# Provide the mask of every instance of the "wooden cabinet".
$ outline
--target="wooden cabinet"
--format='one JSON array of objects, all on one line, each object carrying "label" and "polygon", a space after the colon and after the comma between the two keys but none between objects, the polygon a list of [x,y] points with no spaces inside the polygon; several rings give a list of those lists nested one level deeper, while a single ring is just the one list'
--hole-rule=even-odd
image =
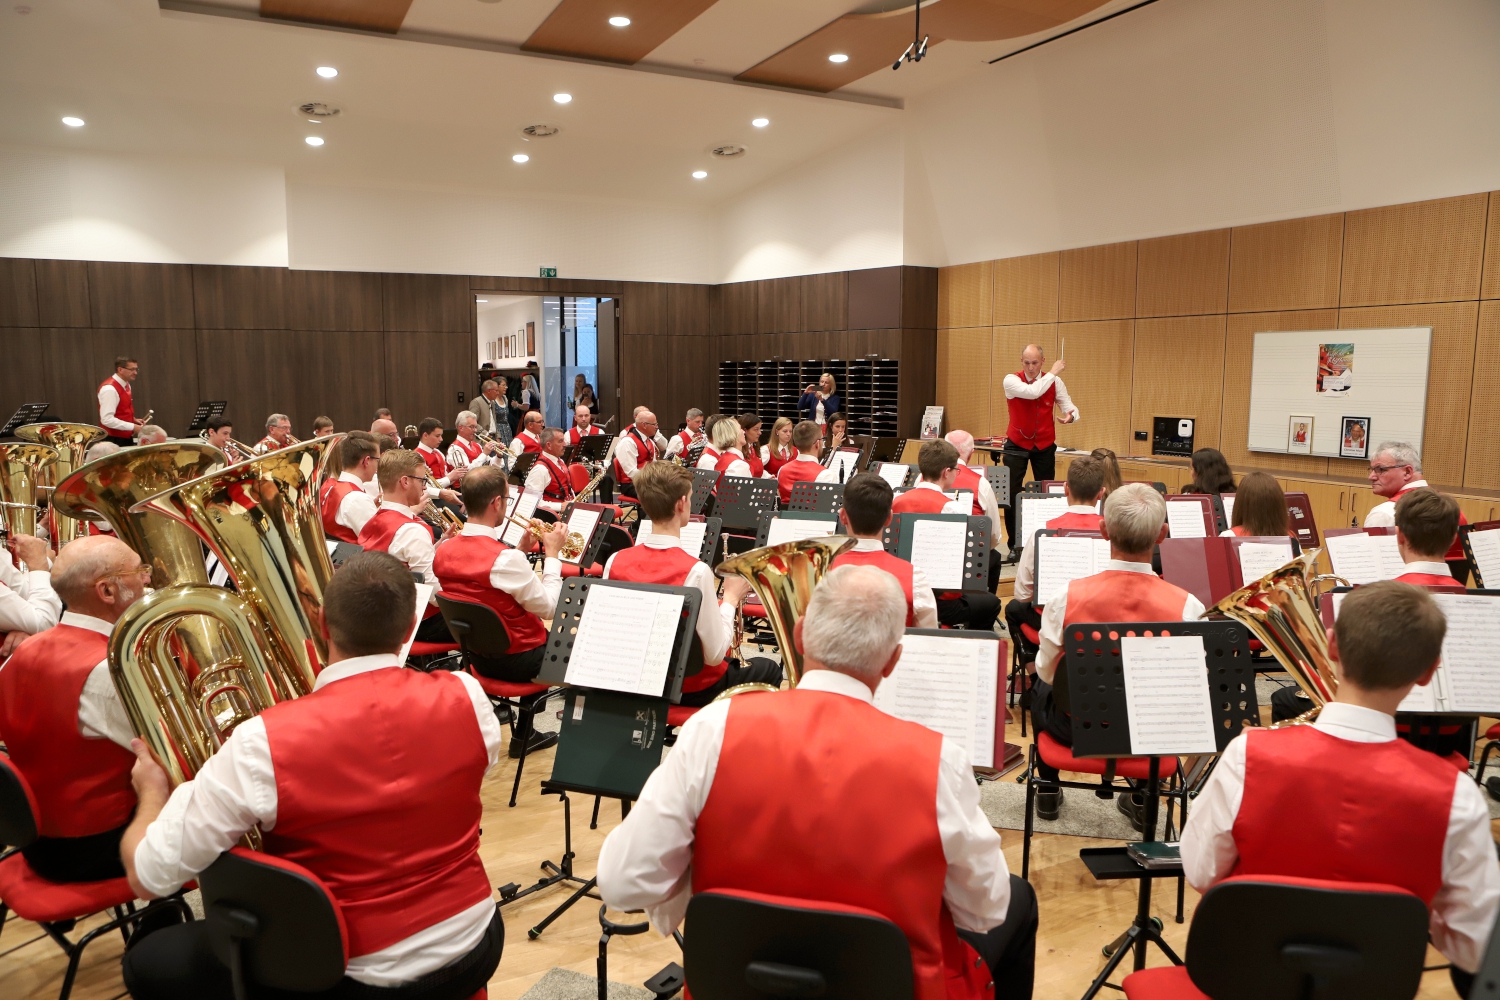
[{"label": "wooden cabinet", "polygon": [[1468,497],[1454,494],[1454,498],[1459,504],[1461,510],[1469,523],[1500,519],[1500,499],[1484,497]]},{"label": "wooden cabinet", "polygon": [[1372,487],[1350,486],[1345,488],[1349,498],[1352,520],[1351,526],[1358,524],[1362,525],[1364,518],[1375,505],[1385,502],[1385,498],[1374,495]]},{"label": "wooden cabinet", "polygon": [[1307,494],[1319,532],[1332,528],[1345,528],[1354,526],[1349,488],[1337,484],[1314,480],[1289,477],[1281,481],[1286,492],[1301,492]]}]

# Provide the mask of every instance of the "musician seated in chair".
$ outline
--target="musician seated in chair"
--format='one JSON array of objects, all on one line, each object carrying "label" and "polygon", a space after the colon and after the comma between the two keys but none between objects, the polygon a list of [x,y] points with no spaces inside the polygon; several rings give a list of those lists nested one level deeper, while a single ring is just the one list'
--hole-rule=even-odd
[{"label": "musician seated in chair", "polygon": [[939,627],[937,601],[924,573],[908,561],[886,551],[883,542],[884,529],[891,523],[892,486],[875,473],[858,473],[846,483],[838,517],[849,536],[857,539],[855,547],[837,556],[831,565],[872,565],[891,574],[901,586],[907,603],[906,627],[934,629]]},{"label": "musician seated in chair", "polygon": [[[745,457],[746,434],[743,427],[736,418],[727,416],[714,425],[710,435],[715,450],[719,456],[714,466],[716,470],[724,475],[746,478],[753,478],[754,474]],[[705,458],[709,452],[705,449]]]},{"label": "musician seated in chair", "polygon": [[[437,590],[440,584],[433,571],[434,547],[432,526],[418,517],[418,512],[427,506],[425,466],[422,457],[415,451],[392,449],[379,456],[377,476],[382,492],[381,505],[359,533],[358,544],[366,551],[388,552],[400,561],[413,575]],[[430,643],[451,643],[452,639],[435,601],[429,600],[416,635],[416,641]],[[454,531],[449,527],[443,537],[449,537]]]},{"label": "musician seated in chair", "polygon": [[458,482],[470,468],[497,463],[497,454],[505,448],[494,439],[487,443],[479,439],[479,418],[471,410],[460,410],[455,419],[455,437],[445,454],[446,464]]},{"label": "musician seated in chair", "polygon": [[1335,627],[1328,632],[1329,652],[1338,682],[1336,695],[1310,726],[1246,730],[1229,744],[1193,807],[1180,844],[1186,879],[1201,892],[1230,875],[1273,875],[1397,885],[1416,893],[1430,909],[1430,941],[1452,962],[1451,977],[1460,996],[1468,996],[1493,926],[1500,897],[1500,881],[1487,802],[1465,770],[1396,738],[1395,712],[1414,687],[1432,682],[1448,624],[1429,594],[1410,584],[1384,581],[1361,587],[1343,597]]},{"label": "musician seated in chair", "polygon": [[670,439],[666,450],[665,457],[671,459],[676,459],[680,456],[686,458],[689,449],[699,435],[704,425],[705,415],[701,409],[694,407],[686,410],[684,427]]},{"label": "musician seated in chair", "polygon": [[366,485],[376,478],[379,458],[378,438],[368,432],[352,431],[339,443],[339,460],[341,471],[338,477],[325,480],[320,489],[320,507],[325,536],[331,539],[357,544],[359,534],[378,509],[374,499],[366,492]]},{"label": "musician seated in chair", "polygon": [[656,459],[662,452],[655,441],[659,435],[656,415],[648,409],[638,406],[633,423],[617,440],[614,445],[612,468],[613,479],[622,497],[635,499],[636,495],[632,480],[637,471]]},{"label": "musician seated in chair", "polygon": [[566,436],[560,428],[546,427],[540,433],[541,449],[525,480],[524,487],[541,493],[542,497],[537,508],[557,514],[563,506],[576,498],[569,469],[562,459],[566,444]]},{"label": "musician seated in chair", "polygon": [[818,442],[821,434],[821,427],[812,421],[800,421],[792,430],[792,444],[796,451],[796,457],[782,465],[777,473],[779,499],[783,505],[789,502],[792,490],[797,482],[817,481],[820,476],[828,472],[820,463]]},{"label": "musician seated in chair", "polygon": [[[137,740],[133,780],[140,804],[120,847],[133,890],[146,900],[175,892],[258,824],[266,853],[304,866],[322,881],[341,906],[349,943],[345,979],[327,993],[304,996],[464,1000],[482,987],[499,963],[504,931],[478,851],[482,779],[499,758],[503,733],[478,682],[461,672],[404,670],[398,656],[416,614],[414,580],[399,562],[385,553],[364,552],[339,567],[325,591],[319,626],[328,641],[328,661],[309,695],[281,703],[242,723],[193,779],[173,789],[145,745]],[[124,981],[136,1000],[231,997],[230,971],[214,956],[206,921],[196,921],[152,933],[124,955]]]},{"label": "musician seated in chair", "polygon": [[[1100,532],[1110,541],[1111,556],[1106,571],[1070,582],[1066,588],[1048,597],[1040,630],[1040,649],[1035,663],[1037,680],[1032,701],[1033,720],[1038,732],[1045,732],[1064,746],[1072,746],[1071,716],[1057,704],[1053,682],[1062,657],[1065,628],[1079,622],[1148,622],[1198,619],[1206,609],[1192,594],[1156,576],[1151,565],[1155,546],[1167,536],[1165,500],[1152,486],[1133,482],[1107,495]],[[1062,788],[1038,790],[1036,811],[1043,819],[1056,819],[1062,800]],[[1144,799],[1140,792],[1118,796],[1118,806],[1138,830],[1143,827]],[[1038,774],[1042,781],[1058,781],[1058,770],[1038,761]]]},{"label": "musician seated in chair", "polygon": [[1035,895],[1026,882],[1008,874],[999,836],[983,813],[969,758],[960,745],[927,728],[886,715],[872,705],[874,692],[900,661],[905,599],[891,575],[868,565],[836,567],[820,582],[794,632],[805,659],[802,681],[794,691],[743,694],[705,708],[684,724],[673,751],[647,781],[636,806],[604,843],[597,868],[601,897],[614,909],[645,908],[656,929],[667,934],[682,921],[691,892],[740,890],[870,909],[899,925],[910,945],[916,997],[1015,1000],[1031,997],[1037,916]]},{"label": "musician seated in chair", "polygon": [[603,431],[593,423],[592,414],[587,405],[580,405],[574,408],[574,425],[567,433],[567,444],[571,446],[578,446],[584,437],[601,435]]},{"label": "musician seated in chair", "polygon": [[6,639],[0,646],[0,662],[13,651],[14,645],[29,635],[40,633],[56,624],[62,611],[62,604],[52,587],[49,576],[49,552],[47,542],[35,536],[16,534],[10,538],[8,544],[0,546],[0,636],[19,635],[15,640]]},{"label": "musician seated in chair", "polygon": [[1405,492],[1395,503],[1395,520],[1397,543],[1406,571],[1395,579],[1402,582],[1423,586],[1464,587],[1453,576],[1445,559],[1458,534],[1460,508],[1451,497],[1424,487]]},{"label": "musician seated in chair", "polygon": [[737,609],[750,589],[748,581],[736,575],[724,580],[722,604],[716,591],[714,572],[696,556],[680,547],[681,529],[688,523],[694,478],[691,471],[674,463],[656,461],[639,470],[634,480],[642,516],[651,520],[652,531],[643,543],[616,552],[605,565],[604,579],[698,588],[704,594],[697,621],[697,637],[702,649],[703,669],[683,679],[681,704],[693,706],[706,705],[721,692],[735,686],[750,683],[781,684],[782,666],[769,658],[757,657],[742,665],[733,642]]}]

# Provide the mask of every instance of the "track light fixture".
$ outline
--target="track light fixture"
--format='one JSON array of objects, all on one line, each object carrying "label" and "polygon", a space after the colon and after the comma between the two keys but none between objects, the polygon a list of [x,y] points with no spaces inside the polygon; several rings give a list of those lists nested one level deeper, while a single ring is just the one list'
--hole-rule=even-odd
[{"label": "track light fixture", "polygon": [[928,36],[922,35],[920,27],[920,16],[921,0],[917,0],[915,10],[914,40],[898,58],[892,66],[893,71],[900,69],[903,62],[920,62],[926,54],[928,45]]}]

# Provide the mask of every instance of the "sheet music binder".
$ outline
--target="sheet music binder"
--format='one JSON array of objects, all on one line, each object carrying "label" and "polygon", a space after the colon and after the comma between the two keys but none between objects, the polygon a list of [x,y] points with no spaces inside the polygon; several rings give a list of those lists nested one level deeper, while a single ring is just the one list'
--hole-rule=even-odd
[{"label": "sheet music binder", "polygon": [[1230,528],[1230,517],[1226,512],[1221,494],[1211,494],[1210,499],[1215,525],[1215,534],[1220,534]]},{"label": "sheet music binder", "polygon": [[1103,539],[1102,531],[1071,529],[1051,529],[1043,528],[1033,535],[1033,595],[1031,603],[1033,607],[1039,610],[1045,607],[1045,599],[1036,586],[1041,578],[1042,557],[1044,546],[1040,539],[1044,537],[1082,537]]},{"label": "sheet music binder", "polygon": [[[1466,525],[1461,525],[1459,529],[1459,536],[1465,556],[1470,564],[1476,586],[1482,588],[1486,586],[1479,560],[1475,556],[1470,537],[1473,533],[1500,530],[1500,521],[1485,521]],[[1500,586],[1500,575],[1489,582]]]},{"label": "sheet music binder", "polygon": [[982,515],[902,513],[894,517],[892,523],[895,528],[895,555],[910,561],[913,527],[920,520],[953,521],[966,523],[965,559],[962,590],[989,592],[990,524],[988,517]]},{"label": "sheet music binder", "polygon": [[835,514],[819,511],[805,511],[784,510],[766,512],[760,515],[756,529],[756,547],[764,547],[769,544],[768,539],[771,521],[775,519],[815,520],[829,523],[833,529],[829,534],[843,534],[843,528]]},{"label": "sheet music binder", "polygon": [[228,400],[217,400],[199,402],[184,436],[190,437],[198,435],[201,431],[206,429],[209,421],[222,416],[227,407]]},{"label": "sheet music binder", "polygon": [[990,465],[983,468],[985,478],[989,483],[995,495],[998,507],[1005,508],[1010,507],[1012,502],[1010,470],[1002,465]]},{"label": "sheet music binder", "polygon": [[778,485],[776,480],[730,476],[721,476],[718,483],[714,511],[721,519],[724,531],[731,533],[748,533],[757,530],[762,513],[775,511],[777,507]]},{"label": "sheet music binder", "polygon": [[843,483],[822,483],[807,481],[794,483],[786,508],[789,511],[813,511],[825,513],[836,513],[843,508]]},{"label": "sheet music binder", "polygon": [[23,425],[40,421],[45,416],[50,403],[24,403],[7,421],[0,431],[0,437],[6,437],[11,436],[16,428]]},{"label": "sheet music binder", "polygon": [[690,514],[707,516],[714,513],[717,502],[715,493],[722,474],[716,470],[704,469],[693,469],[694,483],[690,504]]},{"label": "sheet music binder", "polygon": [[[1246,585],[1237,550],[1245,543],[1266,544],[1280,539],[1258,536],[1166,539],[1159,545],[1163,579],[1193,594],[1207,607],[1211,607],[1224,597]],[[1294,558],[1301,553],[1296,539],[1290,539]]]},{"label": "sheet music binder", "polygon": [[696,636],[696,623],[702,601],[702,592],[695,588],[605,580],[583,577],[564,578],[547,640],[542,666],[537,676],[537,682],[560,685],[566,684],[566,674],[578,623],[581,619],[590,589],[597,586],[679,595],[683,596],[683,607],[675,636],[664,697],[674,703],[680,701],[682,680],[686,675]]},{"label": "sheet music binder", "polygon": [[1174,504],[1196,503],[1201,508],[1205,535],[1210,536],[1217,535],[1214,504],[1210,495],[1200,494],[1173,494],[1164,498],[1167,503]]},{"label": "sheet music binder", "polygon": [[998,641],[997,652],[994,717],[994,755],[998,760],[989,765],[988,770],[994,771],[1002,768],[1010,756],[1006,751],[1005,730],[1008,714],[1007,692],[1009,643],[1007,639],[991,631],[951,629],[934,629],[906,628],[903,635],[929,636],[947,639],[965,639],[985,641]]},{"label": "sheet music binder", "polygon": [[573,687],[564,691],[564,706],[554,764],[548,784],[583,793],[636,800],[646,780],[661,761],[663,741],[667,728],[668,700],[599,689]]},{"label": "sheet music binder", "polygon": [[1304,550],[1320,545],[1319,533],[1310,499],[1305,492],[1286,492],[1285,496],[1290,526],[1295,532],[1298,541]]}]

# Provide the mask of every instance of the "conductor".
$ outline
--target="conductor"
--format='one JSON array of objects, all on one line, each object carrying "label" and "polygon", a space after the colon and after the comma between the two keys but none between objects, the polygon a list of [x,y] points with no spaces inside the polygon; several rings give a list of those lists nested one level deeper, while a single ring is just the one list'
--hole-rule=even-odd
[{"label": "conductor", "polygon": [[[1043,371],[1045,360],[1043,348],[1036,344],[1029,344],[1023,350],[1021,371],[1007,375],[1003,381],[1009,416],[1002,461],[1010,473],[1011,497],[1019,496],[1029,462],[1035,480],[1054,479],[1056,442],[1054,422],[1065,424],[1079,421],[1080,413],[1072,401],[1060,376],[1067,364],[1062,360],[1055,361],[1049,371]],[[1004,520],[1011,550],[1009,561],[1014,562],[1020,558],[1022,547],[1017,540],[1016,505],[1005,507]]]}]

